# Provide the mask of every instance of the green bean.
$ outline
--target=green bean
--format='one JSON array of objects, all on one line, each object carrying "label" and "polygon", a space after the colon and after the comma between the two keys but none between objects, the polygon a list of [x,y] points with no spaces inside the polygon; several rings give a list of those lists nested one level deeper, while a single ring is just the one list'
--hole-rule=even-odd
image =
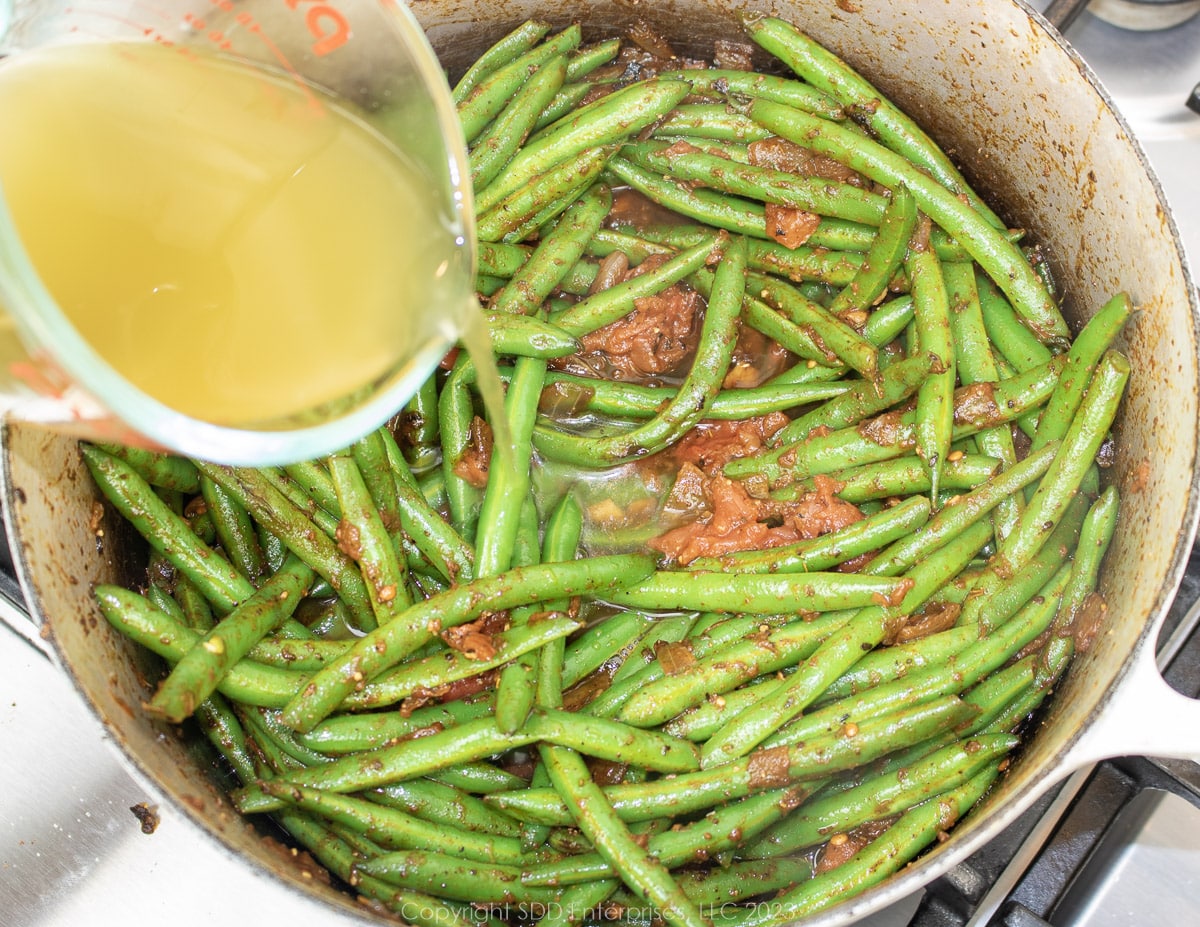
[{"label": "green bean", "polygon": [[960,243],[1006,294],[1023,322],[1045,343],[1056,345],[1069,339],[1069,331],[1051,295],[1020,249],[955,194],[888,149],[846,130],[838,124],[766,101],[756,100],[750,104],[749,115],[775,133],[806,148],[831,157],[888,188],[905,185],[913,195],[919,208]]},{"label": "green bean", "polygon": [[538,310],[584,253],[588,240],[595,234],[611,207],[611,194],[607,187],[598,184],[566,211],[558,223],[539,243],[534,251],[514,273],[502,292],[493,300],[492,309],[497,314],[506,313],[527,316]]},{"label": "green bean", "polygon": [[418,891],[433,893],[440,897],[479,904],[547,905],[553,902],[554,892],[548,889],[523,885],[520,878],[521,870],[518,866],[496,864],[482,865],[476,862],[460,862],[457,856],[443,853],[398,850],[359,862],[359,870],[381,879]]},{"label": "green bean", "polygon": [[[547,394],[577,412],[586,411],[617,418],[638,419],[653,417],[676,392],[675,388],[642,386],[635,384],[550,372],[547,377]],[[729,388],[719,391],[704,416],[706,420],[735,421],[832,399],[845,393],[852,388],[844,383],[784,384],[770,386]]]},{"label": "green bean", "polygon": [[717,649],[679,673],[666,676],[645,686],[626,702],[616,717],[621,721],[641,727],[657,726],[700,703],[705,698],[723,694],[756,677],[795,665],[809,657],[823,641],[845,624],[847,616],[836,613],[813,620],[797,619],[778,629]]},{"label": "green bean", "polygon": [[1040,688],[1047,688],[1070,660],[1075,650],[1074,625],[1085,605],[1089,596],[1096,588],[1100,565],[1111,541],[1116,525],[1118,510],[1118,496],[1116,488],[1111,486],[1105,489],[1090,508],[1084,519],[1070,577],[1062,601],[1051,639],[1047,644],[1043,671],[1039,673],[1037,681]]},{"label": "green bean", "polygon": [[381,625],[389,622],[413,602],[407,588],[407,572],[396,555],[396,550],[354,458],[347,452],[330,455],[328,463],[343,515],[338,529],[339,547],[359,564],[376,623]]},{"label": "green bean", "polygon": [[[591,95],[596,88],[595,83],[585,80],[566,83],[544,109],[535,124],[534,131],[539,131],[556,122],[581,105],[585,99]],[[568,76],[570,72],[570,66],[568,66]]]},{"label": "green bean", "polygon": [[[817,281],[835,285],[847,285],[865,259],[865,255],[849,251],[831,251],[825,248],[804,245],[790,249],[776,242],[751,238],[747,240],[749,267],[754,270],[779,275],[794,282]],[[696,225],[643,226],[639,230],[640,240],[680,249],[692,246],[709,233],[705,227]],[[606,229],[599,232],[593,244],[593,250],[624,241],[616,230]]]},{"label": "green bean", "polygon": [[476,921],[465,911],[459,911],[435,897],[395,888],[382,881],[357,871],[357,864],[364,856],[367,841],[334,825],[323,825],[301,812],[290,810],[280,814],[280,822],[317,861],[348,884],[353,884],[357,893],[420,927],[477,927]]},{"label": "green bean", "polygon": [[[685,640],[684,646],[694,659],[701,659],[716,649],[754,633],[763,633],[771,628],[770,619],[755,615],[724,619],[698,633],[693,628],[693,633]],[[666,669],[657,653],[655,660],[612,685],[583,708],[586,713],[602,717],[614,716],[633,694],[666,675]],[[696,621],[699,628],[704,620],[703,616]]]},{"label": "green bean", "polygon": [[1123,356],[1108,350],[1100,360],[1057,454],[1028,504],[1017,525],[1000,546],[975,587],[980,592],[964,607],[964,620],[973,620],[982,612],[989,591],[1003,584],[1004,578],[1019,570],[1036,554],[1062,518],[1114,420],[1117,406],[1129,376],[1129,363]]},{"label": "green bean", "polygon": [[[663,865],[672,868],[692,862],[699,856],[709,858],[725,850],[734,848],[748,841],[801,802],[819,783],[783,788],[772,788],[717,809],[700,819],[650,837],[647,848]],[[613,875],[616,871],[596,852],[571,857],[566,860],[527,866],[521,879],[527,884],[565,886]]]},{"label": "green bean", "polygon": [[470,678],[503,665],[523,654],[536,650],[552,640],[567,636],[581,627],[581,622],[573,618],[559,617],[517,626],[490,636],[485,645],[478,650],[459,651],[443,650],[430,656],[410,660],[378,677],[346,697],[345,706],[354,710],[365,710],[394,704],[425,690],[436,689],[454,682]]},{"label": "green bean", "polygon": [[852,383],[844,394],[796,418],[772,438],[773,444],[784,444],[803,439],[815,429],[822,428],[834,430],[854,425],[871,416],[882,412],[905,401],[921,387],[930,371],[929,358],[915,357],[900,361],[880,373],[878,380],[866,379]]},{"label": "green bean", "polygon": [[[645,169],[618,155],[609,160],[608,171],[622,182],[632,187],[663,207],[714,227],[760,239],[768,238],[765,207],[761,204],[700,188],[694,190],[677,184],[672,180]],[[808,239],[808,244],[842,250],[866,250],[877,231],[871,226],[826,217]]]},{"label": "green bean", "polygon": [[[799,324],[766,302],[752,295],[747,295],[744,300],[742,314],[745,323],[771,340],[803,359],[808,363],[822,365],[827,368],[838,363],[836,355],[819,339],[811,329]],[[699,270],[690,280],[703,295],[706,291],[709,274]],[[839,365],[836,370],[840,373],[845,370]]]},{"label": "green bean", "polygon": [[227,490],[260,524],[273,533],[301,560],[307,564],[336,590],[361,630],[369,630],[376,625],[366,584],[355,563],[339,549],[329,537],[322,533],[313,531],[307,517],[266,479],[262,472],[245,467],[230,467],[204,462],[196,462],[200,471]]},{"label": "green bean", "polygon": [[393,666],[433,637],[430,625],[434,622],[442,629],[474,620],[485,610],[494,611],[562,595],[608,590],[639,581],[652,567],[651,558],[638,555],[619,555],[582,561],[514,569],[495,577],[472,580],[410,607],[396,619],[361,638],[343,658],[314,675],[302,693],[285,708],[285,720],[299,732],[310,730],[362,683]]},{"label": "green bean", "polygon": [[905,255],[917,223],[917,209],[912,196],[904,186],[897,186],[881,215],[878,235],[871,246],[864,261],[851,281],[838,293],[830,307],[830,312],[837,315],[852,311],[865,311],[884,295],[896,274],[904,267]]},{"label": "green bean", "polygon": [[549,170],[556,164],[571,160],[586,150],[604,147],[633,136],[674,107],[691,89],[685,82],[653,79],[636,83],[580,108],[532,136],[509,163],[503,173],[476,195],[475,208],[482,216],[523,185]]},{"label": "green bean", "polygon": [[676,643],[686,638],[697,620],[697,615],[687,614],[658,619],[652,623],[612,675],[612,683],[616,684],[642,669],[655,659],[656,648],[661,644]]},{"label": "green bean", "polygon": [[475,574],[477,578],[493,577],[509,568],[513,545],[516,539],[522,508],[530,489],[529,471],[532,452],[531,439],[537,415],[537,407],[546,371],[546,361],[520,357],[516,362],[505,400],[505,413],[509,421],[513,456],[511,466],[505,466],[495,451],[490,465],[488,483],[484,493],[476,535],[476,553]]},{"label": "green bean", "polygon": [[[802,781],[819,779],[866,764],[895,750],[899,744],[919,743],[941,730],[971,721],[979,710],[953,696],[864,720],[851,737],[838,731],[774,753],[761,752],[719,767],[643,783],[606,786],[603,793],[621,818],[629,823],[663,817],[685,817],[744,797],[765,788],[776,788]],[[566,802],[551,789],[528,789],[490,796],[486,801],[517,818],[555,825],[570,823],[571,815]]]},{"label": "green bean", "polygon": [[552,27],[543,21],[528,20],[507,34],[482,53],[467,70],[452,89],[452,98],[456,105],[462,103],[474,87],[482,80],[530,49],[545,37]]},{"label": "green bean", "polygon": [[686,80],[692,85],[692,95],[726,97],[731,94],[738,96],[750,96],[773,100],[834,120],[845,119],[845,113],[832,97],[809,84],[797,80],[749,71],[706,68],[659,73],[662,78]]},{"label": "green bean", "polygon": [[256,525],[256,532],[258,536],[260,545],[268,571],[275,571],[281,566],[288,552],[286,547],[278,537],[261,525]]},{"label": "green bean", "polygon": [[597,437],[577,437],[559,430],[544,427],[535,431],[534,440],[539,451],[551,458],[594,467],[624,462],[653,453],[672,444],[704,417],[720,389],[737,343],[738,321],[746,285],[744,241],[739,238],[729,243],[717,268],[692,366],[677,392],[652,420],[633,429]]},{"label": "green bean", "polygon": [[992,226],[1003,229],[1003,223],[979,198],[943,151],[912,120],[844,61],[781,19],[765,17],[744,23],[747,33],[759,45],[776,56],[800,77],[837,102],[846,110],[862,117],[869,128],[885,145],[924,171],[955,196],[961,196]]},{"label": "green bean", "polygon": [[793,921],[798,917],[826,908],[837,901],[879,882],[900,869],[923,849],[936,840],[938,834],[946,831],[980,799],[999,775],[999,762],[994,762],[964,785],[943,793],[905,812],[895,824],[846,862],[773,899],[772,904],[755,909],[732,923],[740,927],[769,927]]},{"label": "green bean", "polygon": [[923,801],[960,786],[981,772],[984,767],[1010,753],[1019,743],[1018,738],[1005,734],[979,735],[970,741],[960,741],[932,753],[900,770],[882,776],[869,778],[854,788],[813,800],[740,851],[748,858],[780,856],[822,843],[835,833],[843,833],[867,821],[879,820],[901,813]]},{"label": "green bean", "polygon": [[538,68],[516,92],[490,125],[473,142],[468,159],[473,188],[478,191],[491,183],[516,153],[535,127],[541,113],[552,100],[567,79],[567,58],[559,54]]},{"label": "green bean", "polygon": [[1016,700],[1021,699],[1026,691],[1033,687],[1037,665],[1043,662],[1043,653],[1035,651],[994,672],[974,686],[962,696],[963,702],[979,707],[979,715],[970,722],[955,729],[953,735],[966,740],[979,733],[1012,733],[1007,712]]},{"label": "green bean", "polygon": [[427,498],[409,469],[401,451],[389,431],[380,430],[380,436],[393,478],[401,528],[414,542],[431,564],[450,582],[469,580],[473,576],[475,552],[446,521]]},{"label": "green bean", "polygon": [[[364,435],[350,446],[349,451],[363,483],[385,529],[395,539],[402,527],[399,500],[396,488],[397,476],[404,478],[415,489],[415,482],[390,430],[386,427],[380,427]],[[390,445],[404,470],[400,475],[395,472],[389,450]]]},{"label": "green bean", "polygon": [[[915,413],[908,411],[901,414],[889,413],[855,427],[846,428],[774,449],[752,458],[735,459],[725,466],[725,474],[732,478],[743,478],[760,472],[770,480],[773,488],[797,478],[900,457],[915,447]],[[955,390],[955,425],[952,439],[960,440],[986,428],[1012,421],[1028,410],[1040,406],[1051,393],[1065,359],[1061,357],[1019,376],[1000,381],[983,391],[975,387]]]},{"label": "green bean", "polygon": [[440,822],[438,827],[430,827],[427,822],[397,809],[352,796],[341,795],[284,783],[278,780],[259,780],[264,793],[301,809],[339,823],[367,837],[386,849],[424,851],[450,854],[481,863],[520,864],[523,854],[516,838],[477,833]]},{"label": "green bean", "polygon": [[596,70],[611,62],[619,54],[622,44],[620,39],[610,39],[577,49],[571,54],[568,78],[572,81],[579,81]]},{"label": "green bean", "polygon": [[[842,486],[834,493],[843,500],[858,504],[873,500],[924,494],[930,491],[929,476],[922,463],[914,457],[889,460],[831,472],[827,476]],[[943,473],[943,488],[949,490],[973,490],[995,474],[999,468],[999,462],[994,458],[978,455],[965,455],[955,460],[949,460]],[[790,501],[816,489],[815,478],[800,479],[771,493],[771,498]]]},{"label": "green bean", "polygon": [[626,611],[610,617],[593,625],[566,646],[563,657],[561,671],[561,684],[563,688],[570,688],[607,662],[616,659],[622,659],[652,625],[650,619],[634,611]]},{"label": "green bean", "polygon": [[708,139],[735,142],[764,140],[771,137],[771,133],[741,113],[735,111],[725,104],[700,104],[680,104],[655,124],[651,134],[656,138],[667,138],[682,136],[693,139]]},{"label": "green bean", "polygon": [[[622,724],[545,709],[537,709],[523,730],[509,734],[500,731],[491,717],[465,722],[446,730],[367,751],[338,757],[319,767],[297,770],[285,777],[287,783],[342,793],[355,792],[405,780],[444,773],[447,769],[541,741],[576,748],[585,745],[590,755],[615,762],[646,761],[645,765],[667,773],[696,769],[697,757],[694,746],[655,732],[640,731]],[[279,807],[277,800],[253,786],[241,789],[234,797],[239,809],[245,812],[270,811]]]},{"label": "green bean", "polygon": [[529,245],[500,242],[479,242],[477,260],[479,273],[507,281],[517,274],[528,260],[533,248]]},{"label": "green bean", "polygon": [[1133,312],[1133,306],[1127,294],[1121,293],[1109,300],[1085,325],[1071,346],[1063,373],[1039,420],[1037,432],[1030,446],[1034,450],[1065,435],[1082,401],[1084,392],[1082,384],[1090,380],[1102,356],[1109,348]]},{"label": "green bean", "polygon": [[1068,574],[1068,568],[1061,568],[1034,598],[1011,619],[985,634],[946,664],[913,671],[901,679],[874,687],[856,699],[832,703],[777,731],[765,741],[765,745],[775,747],[804,742],[806,738],[846,724],[848,720],[857,723],[880,712],[893,710],[900,705],[913,705],[929,699],[949,696],[967,689],[1004,664],[1020,649],[1047,629],[1054,617],[1060,595]]},{"label": "green bean", "polygon": [[374,712],[360,715],[342,714],[332,716],[307,733],[297,735],[299,742],[316,751],[333,756],[338,756],[371,749],[380,745],[401,740],[420,731],[449,727],[490,716],[494,709],[494,697],[478,697],[471,699],[462,699],[405,711]]},{"label": "green bean", "polygon": [[194,716],[200,729],[211,744],[226,760],[236,776],[243,782],[249,782],[258,778],[260,760],[253,754],[247,743],[245,731],[228,701],[219,695],[212,695],[198,706]]},{"label": "green bean", "polygon": [[1009,702],[1001,707],[991,718],[988,729],[994,731],[1016,731],[1038,709],[1050,692],[1054,681],[1058,679],[1066,667],[1066,663],[1051,664],[1043,660],[1042,667],[1049,682],[1043,686],[1036,682],[1022,691]]},{"label": "green bean", "polygon": [[403,811],[413,816],[436,825],[448,822],[458,828],[477,833],[513,838],[520,836],[520,824],[514,819],[494,809],[482,799],[446,785],[427,779],[419,779],[392,784],[362,794],[371,801]]},{"label": "green bean", "polygon": [[1051,358],[1051,351],[1021,322],[1012,306],[993,281],[981,271],[976,270],[976,281],[985,327],[990,341],[1002,359],[1012,365],[1017,371],[1022,372],[1045,363]]},{"label": "green bean", "polygon": [[81,453],[95,482],[105,497],[158,553],[190,579],[207,599],[225,614],[254,593],[254,587],[240,572],[198,538],[186,521],[161,500],[151,487],[131,466],[96,447],[81,444]]},{"label": "green bean", "polygon": [[[333,482],[325,465],[317,461],[302,461],[286,465],[282,468],[286,478],[300,491],[287,494],[293,501],[304,500],[301,506],[307,512],[311,512],[313,506],[318,507],[334,519],[340,518],[342,513]],[[283,491],[280,480],[274,484]]]},{"label": "green bean", "polygon": [[[828,250],[840,244],[832,239],[830,227],[823,231],[820,226],[809,243],[793,249],[771,240],[749,239],[749,262],[752,269],[779,275],[795,282],[816,281],[839,287],[847,286],[867,261],[867,255],[856,250]],[[645,240],[674,248],[688,247],[709,230],[703,225],[642,225],[638,227],[639,235]],[[957,245],[949,240],[943,231],[934,227],[930,239],[936,254],[945,261],[970,261]],[[601,230],[593,247],[593,253],[602,254],[613,243],[621,240],[620,233],[613,230]],[[840,245],[869,250],[875,239],[869,236],[859,237],[868,227],[858,226],[852,239],[841,241]],[[889,281],[890,288],[905,291],[909,285],[901,272]]]},{"label": "green bean", "polygon": [[675,257],[650,271],[608,288],[577,303],[568,310],[553,317],[553,324],[574,335],[580,336],[596,330],[626,315],[635,308],[636,299],[656,294],[691,274],[726,249],[726,240],[719,236],[710,236],[705,240],[680,253]]},{"label": "green bean", "polygon": [[608,595],[608,601],[630,608],[641,609],[714,611],[732,613],[773,614],[785,611],[802,612],[824,612],[867,605],[880,599],[890,599],[906,588],[902,581],[886,580],[834,572],[813,572],[801,574],[759,574],[727,575],[722,573],[682,571],[659,571],[640,581]]},{"label": "green bean", "polygon": [[402,413],[396,421],[396,434],[392,441],[399,440],[406,448],[404,456],[405,462],[422,471],[434,461],[438,445],[438,431],[437,404],[438,384],[436,375],[427,378],[410,400],[406,404]]},{"label": "green bean", "polygon": [[878,371],[877,349],[854,329],[829,311],[803,296],[795,287],[776,277],[752,274],[749,286],[762,299],[775,307],[795,324],[807,329],[839,360],[868,379],[874,379]]},{"label": "green bean", "polygon": [[814,707],[823,707],[829,703],[852,697],[884,682],[899,679],[914,670],[945,663],[979,638],[978,627],[971,625],[961,625],[920,638],[910,643],[885,646],[865,655],[855,666],[829,685],[814,703]]},{"label": "green bean", "polygon": [[475,292],[482,304],[491,298],[502,289],[506,281],[503,278],[478,272],[475,279]]},{"label": "green bean", "polygon": [[884,545],[899,541],[921,527],[929,519],[930,507],[927,499],[911,498],[838,530],[817,537],[781,547],[731,553],[718,557],[696,559],[689,564],[689,570],[712,570],[723,569],[737,572],[766,573],[827,570],[854,558],[877,550]]},{"label": "green bean", "polygon": [[261,745],[265,739],[271,740],[277,749],[292,759],[300,767],[309,767],[329,762],[329,758],[311,749],[298,741],[294,733],[280,722],[278,711],[269,708],[238,705],[236,710],[245,721],[247,729],[253,731],[255,741]]},{"label": "green bean", "polygon": [[589,882],[585,882],[565,887],[559,894],[556,901],[537,922],[538,927],[575,927],[584,922],[589,914],[597,910],[620,886],[620,880],[613,878],[602,878]]},{"label": "green bean", "polygon": [[[507,735],[500,732],[489,716],[419,738],[406,740],[371,750],[339,757],[322,766],[294,771],[285,777],[287,783],[340,793],[350,793],[441,772],[448,768],[470,763],[533,742],[537,738],[527,733]],[[279,800],[266,794],[257,786],[248,786],[233,795],[238,808],[246,813],[275,810],[281,807]]]},{"label": "green bean", "polygon": [[719,697],[707,699],[702,703],[680,714],[663,725],[661,730],[697,743],[703,743],[730,718],[760,700],[772,691],[772,677],[761,677]]},{"label": "green bean", "polygon": [[174,593],[181,579],[186,580],[157,551],[152,551],[149,556],[147,566],[148,582],[145,594],[148,600],[156,607],[167,613],[176,620],[200,630],[207,630],[212,624],[211,610],[201,596],[192,589],[197,599],[204,604],[207,616],[193,623],[180,600]]},{"label": "green bean", "polygon": [[[334,514],[317,502],[312,495],[282,468],[274,467],[265,467],[256,471],[261,475],[261,479],[292,505],[294,512],[290,515],[294,519],[297,512],[301,518],[295,522],[297,526],[305,524],[302,519],[306,519],[329,539],[335,538],[340,514],[337,510],[336,496],[333,501]],[[260,538],[266,533],[276,539],[285,552],[289,549],[276,532],[260,522],[259,527]],[[332,588],[327,582],[323,593],[328,594]]]},{"label": "green bean", "polygon": [[534,176],[489,209],[478,213],[476,235],[480,241],[521,241],[533,231],[565,210],[598,179],[615,151],[615,146],[588,148]]},{"label": "green bean", "polygon": [[426,777],[439,783],[456,788],[474,795],[486,795],[523,788],[527,785],[526,781],[518,776],[485,762],[462,762],[430,771]]},{"label": "green bean", "polygon": [[316,671],[348,650],[350,642],[342,640],[327,640],[320,638],[288,638],[280,631],[258,641],[245,656],[257,662],[282,669],[309,672]]},{"label": "green bean", "polygon": [[438,406],[442,449],[442,467],[451,525],[460,536],[469,542],[473,539],[478,518],[478,507],[482,496],[481,491],[456,472],[456,467],[470,443],[474,410],[473,401],[467,382],[474,376],[474,368],[465,351],[459,355],[440,393]]},{"label": "green bean", "polygon": [[874,606],[863,609],[824,642],[794,674],[782,681],[774,692],[730,721],[705,744],[701,759],[705,766],[718,765],[745,754],[764,741],[782,725],[803,711],[830,684],[850,668],[862,654],[878,645],[897,616],[910,614],[965,566],[990,536],[990,526],[977,522],[963,531],[961,535],[912,568],[906,577],[907,590],[900,605]]},{"label": "green bean", "polygon": [[969,525],[980,519],[1005,500],[1045,474],[1059,451],[1059,446],[1056,442],[1028,456],[1018,464],[998,474],[967,495],[959,498],[955,503],[944,506],[926,525],[882,551],[863,568],[863,572],[873,575],[895,575],[910,567],[937,548],[956,537]]},{"label": "green bean", "polygon": [[[998,381],[999,374],[988,339],[973,266],[960,263],[945,263],[942,268],[951,305],[950,317],[956,356],[956,368],[962,385]],[[1006,469],[1018,461],[1010,426],[982,430],[975,439],[980,452],[1001,460]],[[1001,540],[1011,532],[1023,508],[1023,496],[1014,495],[998,505],[993,516],[997,538]]]},{"label": "green bean", "polygon": [[96,443],[97,448],[124,461],[144,480],[152,486],[181,492],[185,494],[192,495],[200,491],[199,475],[192,463],[185,458],[143,448],[111,443]]},{"label": "green bean", "polygon": [[[556,641],[547,641],[539,648],[528,651],[502,668],[496,682],[495,716],[498,727],[507,734],[518,730],[525,722],[535,703],[541,650]],[[538,514],[532,496],[527,496],[523,503],[511,561],[511,566],[528,566],[541,562]],[[543,605],[523,607],[510,612],[510,623],[518,627],[528,624],[535,615],[541,620]]]},{"label": "green bean", "polygon": [[953,439],[954,417],[954,388],[957,377],[955,351],[950,321],[949,302],[939,259],[927,246],[911,247],[904,262],[914,300],[914,317],[921,355],[929,360],[930,374],[918,389],[914,426],[915,450],[930,472],[931,494],[935,499],[940,491],[941,474]]},{"label": "green bean", "polygon": [[609,162],[609,170],[614,176],[665,208],[718,228],[732,232],[762,238],[767,238],[765,208],[761,205],[703,189],[689,189],[676,184],[661,175],[638,166],[618,155]]},{"label": "green bean", "polygon": [[459,122],[468,145],[473,144],[490,122],[499,115],[512,97],[545,64],[577,47],[581,40],[581,31],[578,25],[574,24],[507,61],[479,80],[463,96],[457,107]]},{"label": "green bean", "polygon": [[493,635],[477,650],[470,650],[471,644],[465,644],[467,652],[444,650],[427,657],[415,658],[364,684],[355,692],[346,696],[344,703],[351,710],[360,711],[396,703],[428,689],[434,689],[475,676],[504,664],[524,653],[537,650],[549,641],[562,638],[580,628],[580,623],[573,618],[560,617],[518,626]]},{"label": "green bean", "polygon": [[836,217],[878,227],[884,212],[886,201],[882,196],[852,185],[751,164],[742,164],[706,150],[684,147],[661,141],[627,143],[621,150],[622,157],[649,170],[734,195],[826,216]]},{"label": "green bean", "polygon": [[[913,670],[946,662],[978,639],[978,627],[969,625],[958,627],[922,638],[913,643],[892,645],[868,653],[849,670],[828,686],[814,704],[814,710],[853,696],[888,681],[899,679]],[[711,699],[665,724],[663,730],[699,743],[707,740],[728,719],[768,695],[773,688],[769,679],[764,679],[725,695],[720,699]],[[939,601],[951,601],[944,591]],[[822,738],[828,731],[814,735]]]},{"label": "green bean", "polygon": [[[113,626],[130,639],[175,664],[202,640],[202,635],[153,606],[142,596],[116,586],[99,585],[93,593],[102,613]],[[280,708],[301,688],[306,678],[305,674],[256,664],[244,660],[231,667],[217,684],[217,690],[232,700],[265,707]]]},{"label": "green bean", "polygon": [[552,324],[535,317],[488,311],[486,318],[493,351],[497,355],[547,359],[569,355],[579,350],[579,343],[574,337]]},{"label": "green bean", "polygon": [[661,911],[666,922],[677,927],[703,927],[707,922],[694,903],[683,893],[666,868],[639,843],[613,811],[583,760],[576,752],[553,747],[543,747],[542,756],[555,789],[568,800],[576,823],[603,857],[630,888]]}]

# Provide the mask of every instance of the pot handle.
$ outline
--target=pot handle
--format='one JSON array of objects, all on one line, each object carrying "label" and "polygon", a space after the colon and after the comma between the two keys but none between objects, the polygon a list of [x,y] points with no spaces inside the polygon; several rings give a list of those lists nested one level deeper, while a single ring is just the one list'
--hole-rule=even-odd
[{"label": "pot handle", "polygon": [[[1163,679],[1155,654],[1156,634],[1143,636],[1131,658],[1125,675],[1117,681],[1106,702],[1099,710],[1095,722],[1088,725],[1078,741],[1071,748],[1064,764],[1067,769],[1079,768],[1118,756],[1143,756],[1184,759],[1200,762],[1200,700],[1187,697],[1174,689]],[[1174,655],[1169,644],[1158,658],[1165,663]],[[1187,627],[1200,605],[1199,601],[1181,623]]]}]

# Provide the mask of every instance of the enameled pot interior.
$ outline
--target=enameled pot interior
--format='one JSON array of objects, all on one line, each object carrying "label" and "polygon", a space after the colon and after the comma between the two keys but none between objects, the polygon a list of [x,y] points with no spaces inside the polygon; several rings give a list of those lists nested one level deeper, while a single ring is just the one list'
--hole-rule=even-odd
[{"label": "enameled pot interior", "polygon": [[[1132,361],[1133,375],[1115,436],[1120,450],[1106,477],[1122,491],[1124,511],[1102,580],[1110,620],[1094,649],[1076,662],[1037,734],[986,805],[956,828],[953,838],[896,879],[810,922],[846,923],[920,886],[977,846],[1028,804],[1062,770],[1058,764],[1078,732],[1091,723],[1139,640],[1154,634],[1178,582],[1195,522],[1197,399],[1196,307],[1172,224],[1136,147],[1079,62],[1017,3],[977,0],[932,3],[869,0],[729,5],[718,0],[655,3],[416,0],[411,5],[453,77],[496,37],[528,17],[583,23],[587,37],[607,37],[644,18],[685,52],[705,55],[714,39],[734,36],[740,9],[787,17],[857,66],[939,140],[1002,215],[1048,249],[1069,317],[1076,327],[1116,291],[1127,290],[1140,310],[1119,344]],[[134,766],[169,800],[229,848],[313,897],[367,917],[344,894],[302,876],[288,855],[230,809],[210,753],[189,730],[156,725],[139,709],[161,668],[109,629],[90,600],[90,586],[131,576],[144,556],[142,545],[99,504],[72,440],[31,427],[11,426],[7,434],[5,504],[27,593],[35,611],[49,623],[60,660]]]}]

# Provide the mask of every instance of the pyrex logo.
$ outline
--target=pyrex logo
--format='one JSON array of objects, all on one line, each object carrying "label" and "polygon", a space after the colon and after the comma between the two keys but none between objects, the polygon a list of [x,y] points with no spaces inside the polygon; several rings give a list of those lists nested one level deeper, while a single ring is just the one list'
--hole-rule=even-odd
[{"label": "pyrex logo", "polygon": [[346,44],[350,37],[350,26],[344,15],[330,4],[311,0],[284,0],[289,9],[304,11],[306,28],[316,40],[312,46],[313,53],[318,56],[324,56]]}]

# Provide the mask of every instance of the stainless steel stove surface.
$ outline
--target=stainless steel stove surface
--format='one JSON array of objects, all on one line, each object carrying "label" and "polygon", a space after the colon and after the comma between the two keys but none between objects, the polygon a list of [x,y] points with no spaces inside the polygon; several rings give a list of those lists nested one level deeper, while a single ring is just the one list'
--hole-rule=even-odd
[{"label": "stainless steel stove surface", "polygon": [[[10,927],[98,927],[157,921],[177,927],[198,927],[227,919],[249,924],[362,924],[340,911],[314,909],[309,901],[229,856],[182,815],[156,805],[155,793],[130,775],[67,679],[35,648],[0,622],[0,923]],[[1173,924],[1192,922],[1200,899],[1200,769],[1191,764],[1129,758],[1080,773],[1035,806],[1004,835],[926,890],[863,922],[870,927],[961,927],[965,925],[1088,927]],[[1200,17],[1161,32],[1133,32],[1115,27],[1085,11],[1065,32],[1080,54],[1100,78],[1142,142],[1173,207],[1193,263],[1200,263],[1200,117],[1184,105],[1200,78]],[[1160,648],[1168,681],[1190,696],[1200,694],[1200,633],[1193,633],[1200,607],[1200,558],[1195,553],[1168,627],[1181,629]],[[154,834],[145,834],[131,807],[148,803],[160,818]],[[1129,0],[1106,0],[1106,5],[1137,6]]]}]

